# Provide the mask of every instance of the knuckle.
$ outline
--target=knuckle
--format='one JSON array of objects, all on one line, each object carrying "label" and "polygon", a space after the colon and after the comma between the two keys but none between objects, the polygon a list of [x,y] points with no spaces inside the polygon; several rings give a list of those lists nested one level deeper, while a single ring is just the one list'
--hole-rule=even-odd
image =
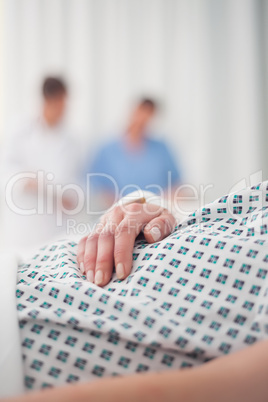
[{"label": "knuckle", "polygon": [[161,222],[163,225],[167,225],[165,224],[169,223],[169,221],[167,217],[163,215],[160,215],[158,219],[160,223]]},{"label": "knuckle", "polygon": [[85,255],[84,258],[84,263],[87,265],[92,265],[94,264],[95,266],[95,257],[92,255]]},{"label": "knuckle", "polygon": [[81,252],[82,253],[78,253],[77,256],[77,260],[79,263],[83,261],[84,254]]},{"label": "knuckle", "polygon": [[113,209],[111,213],[112,216],[114,217],[119,215],[122,214],[122,210],[120,206],[116,205]]},{"label": "knuckle", "polygon": [[118,225],[115,231],[115,235],[116,237],[122,234],[129,233],[130,228],[128,223],[127,221],[125,222],[121,223],[123,224]]},{"label": "knuckle", "polygon": [[131,214],[136,214],[142,211],[143,209],[143,205],[139,203],[132,203],[126,206],[126,211]]},{"label": "knuckle", "polygon": [[117,245],[115,248],[114,253],[114,257],[115,261],[121,261],[121,257],[124,253],[125,251],[123,245]]},{"label": "knuckle", "polygon": [[112,228],[104,228],[99,235],[99,240],[103,240],[108,239],[113,236],[113,233]]},{"label": "knuckle", "polygon": [[78,247],[84,246],[83,245],[83,244],[87,239],[88,236],[84,236],[84,237],[80,239],[78,243]]},{"label": "knuckle", "polygon": [[108,221],[105,226],[103,230],[104,231],[106,231],[110,233],[110,234],[114,234],[117,227],[118,226],[115,221],[111,219],[111,220]]},{"label": "knuckle", "polygon": [[174,216],[170,214],[165,216],[160,216],[159,218],[162,222],[165,229],[168,230],[172,231],[175,226],[175,218],[173,217]]},{"label": "knuckle", "polygon": [[144,224],[143,223],[138,221],[134,218],[127,217],[118,225],[116,229],[115,234],[116,237],[122,235],[131,235],[135,232],[136,236],[140,233],[143,228]]},{"label": "knuckle", "polygon": [[99,222],[96,226],[94,232],[98,234],[100,234],[104,227],[105,227],[105,223],[101,222]]},{"label": "knuckle", "polygon": [[163,228],[163,229],[167,229],[170,225],[169,220],[163,216],[160,216],[159,219],[160,226],[164,227]]},{"label": "knuckle", "polygon": [[168,212],[167,214],[167,218],[170,222],[175,223],[176,221],[175,217],[172,213]]},{"label": "knuckle", "polygon": [[99,233],[95,232],[93,232],[89,234],[87,238],[87,242],[89,242],[93,240],[97,240],[99,236]]},{"label": "knuckle", "polygon": [[167,208],[163,208],[161,212],[162,212],[163,215],[169,215],[173,216],[169,211]]},{"label": "knuckle", "polygon": [[100,256],[102,257],[98,257],[96,264],[98,270],[104,271],[108,269],[111,264],[110,263],[109,259],[105,256]]},{"label": "knuckle", "polygon": [[100,223],[103,224],[105,224],[105,222],[108,216],[109,216],[108,212],[107,214],[102,215],[100,219]]}]

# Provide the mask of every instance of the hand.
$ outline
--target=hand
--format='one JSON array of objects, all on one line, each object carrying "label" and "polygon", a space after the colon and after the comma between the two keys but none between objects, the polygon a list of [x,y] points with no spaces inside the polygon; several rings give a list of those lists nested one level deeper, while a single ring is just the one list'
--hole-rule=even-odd
[{"label": "hand", "polygon": [[27,192],[36,193],[38,189],[38,180],[35,178],[27,178],[24,185],[24,190]]},{"label": "hand", "polygon": [[71,211],[74,207],[74,203],[72,199],[63,196],[61,202],[62,207],[67,211]]},{"label": "hand", "polygon": [[147,204],[133,203],[128,205],[116,206],[102,217],[101,221],[96,227],[94,231],[80,240],[78,247],[77,259],[81,272],[86,275],[88,281],[93,282],[97,285],[102,286],[106,285],[110,281],[112,274],[114,264],[115,266],[118,279],[123,280],[129,275],[132,267],[132,255],[135,239],[142,230],[145,238],[150,244],[161,240],[171,233],[175,226],[176,222],[174,217],[168,210],[152,204]]}]

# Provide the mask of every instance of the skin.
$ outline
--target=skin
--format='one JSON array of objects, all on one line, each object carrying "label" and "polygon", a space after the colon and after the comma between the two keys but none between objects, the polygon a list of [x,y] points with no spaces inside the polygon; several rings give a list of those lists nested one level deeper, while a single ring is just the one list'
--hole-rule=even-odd
[{"label": "skin", "polygon": [[167,210],[155,205],[149,204],[131,203],[133,204],[122,206],[115,206],[111,211],[104,215],[101,221],[90,235],[81,239],[78,246],[77,260],[82,273],[86,275],[88,280],[100,286],[104,286],[111,280],[114,265],[116,268],[116,272],[118,279],[125,279],[130,273],[132,265],[132,253],[135,240],[142,230],[146,240],[150,243],[161,240],[172,232],[176,222],[175,219]]},{"label": "skin", "polygon": [[31,393],[17,398],[3,399],[2,402],[87,402],[172,402],[266,402],[268,398],[268,384],[267,380],[268,360],[268,341],[262,341],[243,350],[233,354],[219,358],[195,368],[178,371],[168,371],[160,373],[138,374],[125,377],[107,378],[91,383],[83,383]]},{"label": "skin", "polygon": [[51,97],[44,98],[43,105],[43,109],[42,111],[43,117],[46,123],[51,127],[57,126],[59,124],[63,117],[66,109],[66,104],[67,98],[66,94],[62,93],[64,94],[59,94],[55,96]]},{"label": "skin", "polygon": [[[2,402],[123,402],[181,402],[266,402],[268,397],[268,384],[267,380],[268,362],[268,339],[250,346],[238,352],[219,358],[197,367],[156,373],[138,374],[124,377],[106,378],[90,383],[81,383],[30,393],[15,398],[1,399]],[[123,263],[126,269],[124,276],[128,274],[131,268],[131,255],[135,238],[143,226],[145,238],[150,242],[154,241],[149,229],[156,227],[160,230],[159,240],[171,232],[171,226],[175,224],[173,216],[168,211],[152,205],[134,203],[124,207],[114,208],[104,216],[100,233],[94,233],[88,238],[82,239],[79,245],[78,261],[86,263],[86,269],[95,272],[101,270],[105,275],[105,281],[111,274],[112,262]],[[103,230],[111,220],[116,223],[116,229],[102,235]],[[104,257],[103,251],[105,247],[109,250],[109,258]],[[125,229],[133,218],[132,228],[130,231]],[[88,258],[91,251],[94,258]],[[118,230],[118,238],[114,237]]]},{"label": "skin", "polygon": [[136,107],[133,112],[130,119],[129,124],[126,131],[126,140],[127,144],[131,147],[138,147],[142,145],[148,125],[149,125],[155,114],[155,109],[148,105],[143,105],[141,104]]}]

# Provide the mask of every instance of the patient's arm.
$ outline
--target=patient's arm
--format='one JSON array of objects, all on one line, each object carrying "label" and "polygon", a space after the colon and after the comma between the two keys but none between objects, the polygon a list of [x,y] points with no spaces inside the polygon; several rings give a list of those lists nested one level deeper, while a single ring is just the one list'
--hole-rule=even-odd
[{"label": "patient's arm", "polygon": [[106,285],[110,281],[112,274],[114,264],[115,265],[117,277],[122,280],[129,275],[132,265],[132,255],[135,239],[142,230],[146,240],[150,243],[161,240],[172,232],[175,226],[175,219],[171,213],[166,209],[154,204],[140,203],[136,202],[126,205],[116,206],[109,212],[103,216],[101,221],[90,235],[85,237],[79,242],[77,258],[80,270],[87,275],[88,280],[100,286]]},{"label": "patient's arm", "polygon": [[108,378],[91,383],[78,384],[29,394],[19,398],[12,399],[12,402],[124,402],[213,402],[266,402],[268,398],[268,383],[267,379],[268,365],[268,341],[262,341],[239,352],[216,359],[199,367],[180,371],[168,371],[160,373],[140,374],[127,377]]}]

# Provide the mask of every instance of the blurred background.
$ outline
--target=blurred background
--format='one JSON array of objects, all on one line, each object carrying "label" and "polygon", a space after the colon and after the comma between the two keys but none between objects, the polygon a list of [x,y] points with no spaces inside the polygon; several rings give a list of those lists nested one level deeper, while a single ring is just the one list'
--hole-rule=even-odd
[{"label": "blurred background", "polygon": [[[93,158],[99,146],[119,135],[136,100],[143,96],[153,97],[160,103],[160,110],[153,122],[153,131],[156,138],[165,139],[180,167],[183,183],[190,183],[199,188],[200,184],[212,186],[206,194],[206,202],[232,190],[242,181],[243,185],[268,178],[268,161],[266,156],[268,140],[268,0],[0,0],[0,49],[1,53],[0,64],[0,146],[4,147],[14,124],[23,116],[30,116],[38,112],[41,100],[40,90],[44,76],[62,76],[68,85],[68,101],[66,119],[70,132],[80,150],[80,161],[87,164]],[[2,227],[0,233],[4,240],[5,234]]]}]

